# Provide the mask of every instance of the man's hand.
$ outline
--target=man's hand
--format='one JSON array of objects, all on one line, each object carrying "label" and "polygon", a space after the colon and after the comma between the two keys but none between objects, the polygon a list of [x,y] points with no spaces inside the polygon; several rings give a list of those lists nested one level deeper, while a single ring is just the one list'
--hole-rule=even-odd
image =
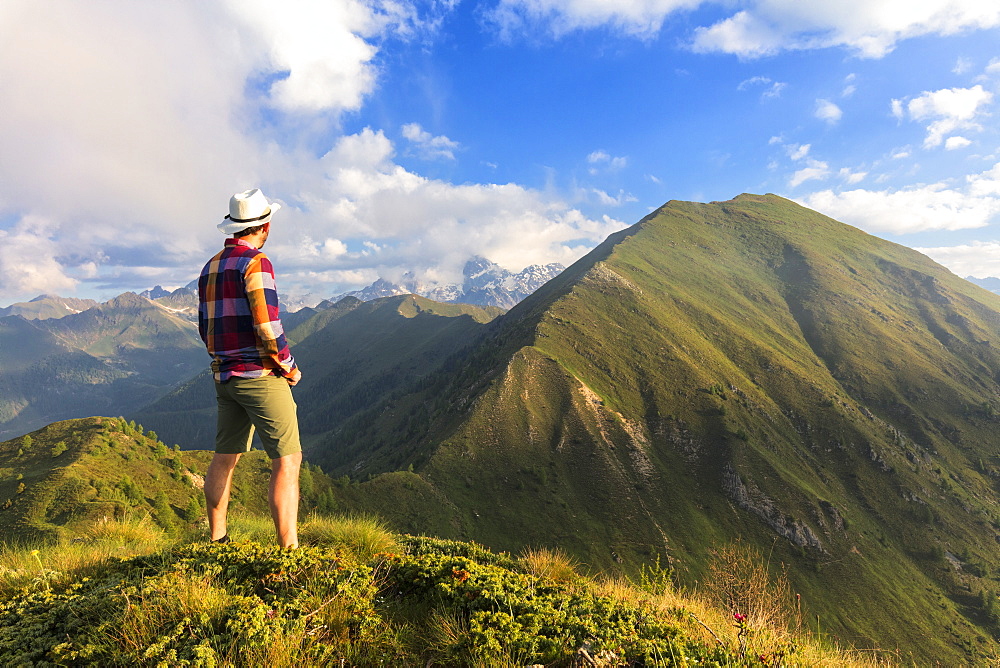
[{"label": "man's hand", "polygon": [[300,380],[302,375],[300,370],[297,367],[290,376],[285,376],[286,381],[288,382],[289,386],[295,386]]}]

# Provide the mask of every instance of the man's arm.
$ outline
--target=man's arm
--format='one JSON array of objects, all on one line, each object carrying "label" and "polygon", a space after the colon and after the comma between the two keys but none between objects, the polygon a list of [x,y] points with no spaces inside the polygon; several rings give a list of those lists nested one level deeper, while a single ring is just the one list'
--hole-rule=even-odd
[{"label": "man's arm", "polygon": [[278,370],[292,385],[296,384],[301,376],[285,338],[279,315],[279,308],[273,268],[269,260],[264,254],[259,254],[248,266],[244,275],[244,282],[253,321],[253,326],[259,342],[261,356],[271,359]]}]

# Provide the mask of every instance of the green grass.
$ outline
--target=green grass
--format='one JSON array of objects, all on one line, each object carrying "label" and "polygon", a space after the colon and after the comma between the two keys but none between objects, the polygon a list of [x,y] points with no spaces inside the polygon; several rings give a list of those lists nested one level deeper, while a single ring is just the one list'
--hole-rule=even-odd
[{"label": "green grass", "polygon": [[[417,665],[466,666],[577,665],[582,656],[631,665],[662,666],[701,665],[738,666],[766,665],[887,666],[891,657],[839,650],[826,639],[796,632],[791,616],[753,617],[740,631],[727,609],[711,605],[708,595],[679,592],[666,579],[631,581],[579,575],[565,555],[534,550],[518,560],[473,544],[391,534],[371,519],[326,516],[310,518],[302,533],[314,532],[318,544],[290,551],[243,538],[224,546],[183,539],[164,544],[162,532],[139,540],[134,525],[110,528],[75,541],[68,557],[43,545],[8,547],[0,556],[0,660],[9,665],[49,663],[83,665],[159,664],[205,666]],[[127,553],[108,555],[107,545],[125,540],[133,546]],[[767,588],[767,582],[740,582],[736,576],[735,587]],[[394,552],[374,552],[374,536]]]}]

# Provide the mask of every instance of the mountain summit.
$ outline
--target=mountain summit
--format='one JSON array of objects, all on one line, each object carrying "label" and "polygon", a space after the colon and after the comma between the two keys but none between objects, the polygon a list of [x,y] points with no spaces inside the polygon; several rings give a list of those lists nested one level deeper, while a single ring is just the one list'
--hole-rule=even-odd
[{"label": "mountain summit", "polygon": [[436,374],[310,441],[310,455],[335,473],[365,480],[354,493],[363,507],[392,518],[404,528],[477,539],[498,550],[545,544],[562,546],[596,567],[628,567],[664,556],[682,581],[702,578],[709,551],[739,540],[757,545],[776,564],[783,563],[809,611],[822,614],[824,628],[862,646],[902,647],[917,660],[968,663],[995,655],[996,564],[1000,559],[1000,423],[1000,298],[961,279],[918,252],[874,237],[774,195],[743,195],[725,203],[672,202],[614,236],[491,324],[477,345],[452,357]]},{"label": "mountain summit", "polygon": [[432,285],[419,282],[411,273],[407,273],[399,284],[380,278],[364,289],[347,293],[330,301],[336,302],[343,297],[351,296],[366,301],[384,297],[411,294],[415,294],[445,303],[466,303],[481,306],[492,306],[506,309],[513,306],[560,273],[564,268],[562,264],[532,265],[514,273],[485,258],[477,256],[467,261],[463,269],[463,285]]}]

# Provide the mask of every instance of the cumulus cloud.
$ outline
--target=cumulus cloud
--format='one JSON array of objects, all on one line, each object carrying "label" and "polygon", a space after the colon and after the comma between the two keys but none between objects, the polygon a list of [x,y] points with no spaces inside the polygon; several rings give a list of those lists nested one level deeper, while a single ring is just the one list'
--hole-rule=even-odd
[{"label": "cumulus cloud", "polygon": [[[0,4],[0,25],[8,28],[0,45],[0,276],[0,294],[11,300],[73,289],[83,282],[116,290],[145,288],[147,279],[167,284],[186,284],[223,238],[214,227],[226,212],[228,194],[256,185],[283,203],[267,248],[282,271],[281,286],[331,294],[341,281],[370,282],[379,271],[399,267],[443,275],[456,275],[469,255],[480,253],[515,270],[535,262],[571,261],[625,223],[609,218],[591,219],[553,195],[511,184],[453,184],[407,171],[395,161],[396,147],[383,133],[369,129],[337,139],[340,114],[358,109],[377,87],[377,53],[386,39],[420,33],[422,19],[405,3],[351,0],[297,0],[277,5],[266,1],[61,3],[54,0],[6,0]],[[437,158],[452,159],[459,143],[411,124],[403,128],[404,148]],[[326,156],[316,157],[313,146],[323,137],[334,137]],[[624,158],[607,157],[604,168],[622,166]]]},{"label": "cumulus cloud", "polygon": [[77,286],[78,280],[70,275],[70,270],[55,258],[59,253],[58,245],[51,234],[51,223],[37,216],[25,216],[10,230],[0,230],[0,298],[14,300],[24,296],[72,290]]},{"label": "cumulus cloud", "polygon": [[[308,280],[307,272],[316,272],[331,259],[322,253],[319,246],[336,251],[336,268],[343,270],[376,267],[381,275],[388,276],[393,267],[414,271],[419,279],[434,275],[443,281],[461,281],[461,268],[470,255],[480,254],[508,268],[519,269],[529,264],[553,262],[570,263],[608,235],[626,226],[623,222],[608,217],[592,220],[577,210],[538,191],[513,184],[467,184],[458,186],[410,172],[395,162],[395,148],[383,132],[370,129],[340,138],[319,163],[320,176],[295,194],[303,208],[288,211],[290,228],[321,229],[333,241],[313,242],[311,251],[296,237],[278,237],[269,248],[274,256],[290,261],[284,270],[301,283]],[[357,250],[351,250],[351,240],[366,240]]]},{"label": "cumulus cloud", "polygon": [[[1000,5],[980,0],[942,0],[935,2],[912,2],[908,0],[882,0],[878,3],[855,0],[833,3],[826,0],[749,0],[737,3],[741,8],[730,16],[711,25],[697,27],[690,41],[691,48],[698,52],[725,52],[752,59],[783,51],[843,47],[864,58],[882,58],[902,40],[928,35],[954,35],[965,31],[1000,27]],[[641,38],[650,38],[659,32],[669,16],[680,11],[693,9],[709,4],[703,0],[624,0],[617,2],[599,2],[592,0],[502,0],[488,13],[489,19],[506,38],[521,36],[533,28],[539,28],[558,37],[575,31],[606,27]]]},{"label": "cumulus cloud", "polygon": [[[77,253],[97,257],[109,244],[122,249],[154,249],[169,234],[173,256],[198,257],[218,236],[211,223],[225,214],[226,201],[219,197],[259,183],[270,194],[284,178],[294,179],[307,163],[294,146],[281,146],[266,121],[268,109],[307,114],[321,110],[330,118],[356,107],[373,90],[375,37],[395,29],[396,14],[355,0],[298,0],[277,6],[266,2],[81,3],[11,0],[0,4],[0,25],[8,28],[0,45],[0,172],[0,212],[8,222],[26,214],[50,220],[52,236]],[[98,274],[127,259],[110,254],[109,264],[98,260]]]},{"label": "cumulus cloud", "polygon": [[945,142],[945,146],[946,150],[954,150],[968,147],[972,142],[967,138],[960,136],[951,136]]},{"label": "cumulus cloud", "polygon": [[1000,162],[989,171],[968,177],[965,188],[950,187],[942,183],[920,185],[894,190],[889,189],[880,191],[860,189],[837,192],[828,189],[810,194],[802,199],[805,205],[834,218],[871,232],[898,234],[935,230],[956,230],[978,228],[988,225],[1000,212]]},{"label": "cumulus cloud", "polygon": [[963,277],[972,276],[980,278],[994,277],[999,273],[997,268],[1000,264],[1000,242],[992,241],[987,242],[975,241],[971,243],[952,246],[932,247],[918,247],[914,249],[927,255],[940,264],[944,265],[954,273]]},{"label": "cumulus cloud", "polygon": [[976,175],[971,175],[967,177],[968,188],[970,196],[977,197],[996,196],[1000,197],[1000,163],[996,163],[991,169]]},{"label": "cumulus cloud", "polygon": [[819,98],[816,102],[816,106],[815,117],[830,124],[836,124],[842,117],[843,113],[839,106],[828,100]]},{"label": "cumulus cloud", "polygon": [[435,136],[425,130],[417,123],[410,123],[402,126],[402,133],[405,138],[410,141],[419,155],[426,159],[446,159],[451,160],[455,159],[454,151],[459,148],[460,144],[443,135]]},{"label": "cumulus cloud", "polygon": [[279,3],[262,0],[227,0],[228,18],[242,26],[240,38],[250,42],[249,46],[259,48],[259,66],[279,75],[271,82],[267,90],[271,104],[286,111],[354,110],[374,88],[377,73],[372,62],[379,49],[370,41],[409,18],[402,5],[386,3],[366,3],[359,0],[336,0],[329,2],[310,0],[289,0]]},{"label": "cumulus cloud", "polygon": [[957,131],[977,131],[983,129],[977,120],[985,113],[985,108],[993,101],[993,93],[985,89],[980,84],[969,88],[955,88],[924,92],[920,95],[907,101],[895,99],[891,102],[892,114],[902,120],[908,115],[911,120],[928,122],[924,148],[933,148],[943,144],[947,136]]},{"label": "cumulus cloud", "polygon": [[748,3],[748,7],[713,25],[696,29],[693,44],[694,50],[704,52],[719,51],[747,58],[755,58],[784,51],[833,47],[845,47],[865,58],[880,58],[892,50],[900,40],[929,34],[950,35],[966,30],[990,28],[1000,25],[1000,6],[978,0],[943,0],[939,2],[909,2],[905,0],[886,0],[882,2],[863,2],[859,0],[831,3],[826,0],[802,0],[792,3],[782,0],[756,0]]}]

